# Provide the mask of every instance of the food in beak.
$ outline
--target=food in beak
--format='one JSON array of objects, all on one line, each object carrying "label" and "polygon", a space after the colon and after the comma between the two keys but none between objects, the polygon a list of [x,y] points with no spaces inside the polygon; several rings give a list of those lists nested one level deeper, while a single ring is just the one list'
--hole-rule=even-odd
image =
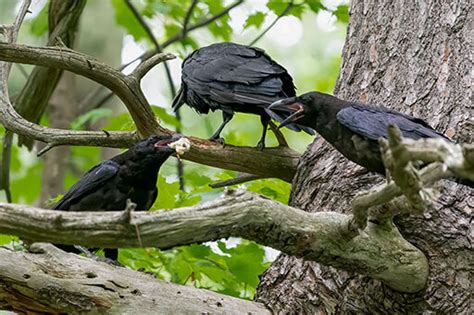
[{"label": "food in beak", "polygon": [[176,154],[179,156],[190,150],[191,146],[191,143],[188,138],[182,137],[178,140],[170,143],[169,142],[168,146],[176,151]]}]

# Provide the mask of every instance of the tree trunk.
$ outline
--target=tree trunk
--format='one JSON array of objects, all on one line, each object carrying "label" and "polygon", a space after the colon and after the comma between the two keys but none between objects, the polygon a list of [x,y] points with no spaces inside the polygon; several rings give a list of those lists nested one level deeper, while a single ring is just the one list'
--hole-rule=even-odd
[{"label": "tree trunk", "polygon": [[[434,127],[456,141],[473,142],[473,131],[470,72],[472,68],[470,40],[472,15],[471,2],[467,0],[443,1],[401,1],[381,2],[373,0],[353,0],[351,10],[351,16],[346,43],[343,52],[343,63],[335,91],[336,95],[344,99],[381,105],[423,118]],[[396,223],[404,237],[423,251],[429,260],[430,276],[426,290],[415,294],[401,294],[372,279],[288,256],[281,255],[264,275],[257,292],[257,301],[262,302],[276,313],[338,314],[355,313],[400,314],[427,313],[470,314],[470,279],[473,269],[472,240],[469,236],[471,213],[474,202],[474,190],[444,181],[440,197],[425,214],[397,218]],[[357,192],[383,180],[380,176],[368,173],[345,158],[318,137],[302,157],[293,184],[291,205],[310,211],[329,211],[336,208],[341,212],[350,212],[350,201]]]}]

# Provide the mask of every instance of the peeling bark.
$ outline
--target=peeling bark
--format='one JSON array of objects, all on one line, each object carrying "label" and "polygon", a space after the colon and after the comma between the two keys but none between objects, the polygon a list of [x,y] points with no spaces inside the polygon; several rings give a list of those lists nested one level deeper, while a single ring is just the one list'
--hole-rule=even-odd
[{"label": "peeling bark", "polygon": [[128,269],[113,266],[73,254],[66,253],[49,244],[35,243],[30,247],[31,253],[14,252],[0,247],[0,309],[30,314],[45,313],[70,313],[155,314],[271,314],[262,304],[231,297],[206,290],[159,281],[149,274],[141,273]]},{"label": "peeling bark", "polygon": [[[353,0],[350,23],[343,53],[343,63],[335,92],[341,98],[383,105],[424,119],[437,129],[458,141],[472,143],[474,136],[472,116],[471,86],[472,52],[472,5],[470,1],[404,1],[380,2],[372,0]],[[391,289],[375,280],[284,255],[280,256],[262,278],[256,300],[264,303],[276,313],[339,314],[355,313],[398,314],[431,313],[470,314],[470,278],[473,272],[472,262],[474,258],[470,233],[470,222],[474,205],[474,191],[466,187],[446,182],[439,189],[443,192],[436,204],[423,215],[399,216],[396,222],[403,236],[426,254],[430,265],[430,275],[427,289],[414,294],[403,294]],[[322,211],[336,209],[340,212],[350,212],[350,203],[355,193],[382,181],[381,177],[367,172],[347,160],[318,137],[302,157],[293,184],[291,205],[302,209]]]}]

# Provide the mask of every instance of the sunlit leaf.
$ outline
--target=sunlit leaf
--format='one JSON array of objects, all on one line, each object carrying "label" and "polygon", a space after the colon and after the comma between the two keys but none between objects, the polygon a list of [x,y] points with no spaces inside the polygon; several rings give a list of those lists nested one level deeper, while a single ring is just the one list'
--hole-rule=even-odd
[{"label": "sunlit leaf", "polygon": [[257,12],[253,14],[248,16],[245,23],[244,28],[248,28],[252,26],[254,26],[258,29],[263,24],[266,15],[262,12]]},{"label": "sunlit leaf", "polygon": [[165,108],[161,107],[154,105],[156,106],[152,106],[152,109],[155,114],[161,121],[166,123],[172,126],[179,128],[182,126],[176,117],[176,116],[169,114]]},{"label": "sunlit leaf", "polygon": [[324,5],[322,4],[320,0],[306,0],[306,2],[311,10],[316,13],[323,9],[325,9]]},{"label": "sunlit leaf", "polygon": [[30,25],[30,30],[31,34],[32,34],[39,37],[47,33],[48,31],[48,5],[45,5],[38,15],[33,19],[31,20]]},{"label": "sunlit leaf", "polygon": [[333,13],[337,18],[340,21],[344,23],[348,23],[349,19],[349,9],[347,5],[341,5],[337,7],[337,8]]},{"label": "sunlit leaf", "polygon": [[117,24],[125,28],[127,32],[133,36],[135,40],[139,40],[146,37],[146,33],[145,31],[133,14],[127,6],[123,0],[112,0],[112,4],[114,8],[115,12],[115,17]]}]

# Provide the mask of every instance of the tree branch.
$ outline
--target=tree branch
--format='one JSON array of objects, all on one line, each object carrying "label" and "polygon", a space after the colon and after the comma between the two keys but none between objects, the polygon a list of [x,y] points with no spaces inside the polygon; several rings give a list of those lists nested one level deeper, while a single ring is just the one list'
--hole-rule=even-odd
[{"label": "tree branch", "polygon": [[[0,59],[4,61],[32,64],[48,67],[52,67],[70,71],[88,78],[105,86],[114,92],[123,102],[129,111],[136,125],[139,132],[142,136],[147,136],[153,134],[159,127],[153,113],[140,88],[137,75],[127,76],[115,69],[97,60],[90,56],[62,47],[36,47],[21,45],[0,43]],[[144,70],[149,70],[151,65],[159,63],[160,57],[154,57],[152,61],[143,66],[139,74],[144,76]],[[170,53],[162,56],[161,60],[171,58]]]},{"label": "tree branch", "polygon": [[369,225],[364,234],[352,237],[348,228],[352,216],[331,212],[308,213],[267,199],[252,193],[230,190],[225,198],[196,206],[168,211],[156,211],[151,213],[135,212],[130,214],[131,220],[125,220],[122,212],[66,212],[40,209],[26,206],[10,204],[0,204],[0,233],[17,235],[25,239],[68,244],[78,244],[90,247],[132,247],[151,246],[165,249],[180,245],[204,242],[231,236],[239,236],[280,250],[288,254],[366,275],[382,281],[391,287],[404,292],[416,292],[424,287],[428,270],[426,259],[423,254],[408,242],[404,240],[393,225],[387,226]]},{"label": "tree branch", "polygon": [[[16,111],[25,119],[34,123],[39,122],[60,79],[62,72],[60,69],[37,66],[33,68],[23,88],[14,103]],[[85,0],[71,1],[53,0],[49,2],[48,13],[48,18],[49,38],[46,44],[48,46],[56,46],[59,42],[65,47],[72,48],[75,40],[80,17],[86,2]],[[26,138],[19,136],[18,141],[19,145],[24,145],[31,149],[34,141],[30,138]]]},{"label": "tree branch", "polygon": [[2,284],[0,288],[0,309],[13,311],[23,314],[53,313],[74,314],[82,313],[133,314],[138,312],[144,314],[197,314],[204,313],[208,314],[221,313],[228,314],[238,312],[249,314],[270,314],[263,304],[231,297],[206,290],[159,281],[150,275],[125,268],[117,267],[72,254],[66,253],[49,244],[35,243],[30,248],[30,252],[15,252],[5,248],[0,248],[0,277]]},{"label": "tree branch", "polygon": [[[161,57],[168,58],[170,54],[157,55],[150,60],[139,70],[128,76],[84,54],[60,47],[35,47],[20,45],[10,45],[0,42],[0,60],[61,68],[89,78],[111,89],[125,102],[143,136],[151,133],[160,134],[173,134],[174,132],[159,126],[140,88],[138,78],[150,65],[159,61]],[[276,177],[290,182],[295,172],[300,154],[288,148],[270,148],[260,151],[256,148],[242,147],[236,147],[229,145],[223,146],[214,142],[193,137],[189,137],[192,143],[191,150],[182,156],[185,159],[211,166],[254,174],[263,177]],[[73,145],[96,145],[116,147],[128,147],[139,138],[130,133],[116,132],[112,133],[68,131],[42,127],[22,119],[14,110],[4,95],[0,95],[0,122],[13,132],[25,135],[47,143],[53,146],[68,144]]]},{"label": "tree branch", "polygon": [[[381,139],[381,149],[386,167],[394,180],[376,187],[355,197],[352,203],[354,216],[353,229],[364,229],[369,215],[385,217],[389,214],[390,218],[402,211],[423,212],[427,204],[432,201],[432,194],[423,187],[443,178],[449,178],[454,175],[474,181],[474,162],[470,157],[472,145],[462,145],[451,143],[443,139],[431,138],[416,140],[403,138],[399,129],[392,125],[388,129],[389,140]],[[410,209],[398,207],[390,207],[391,210],[369,212],[369,208],[385,204],[402,194],[407,198]],[[422,161],[426,163],[433,163],[418,171],[411,164],[417,161]]]}]

